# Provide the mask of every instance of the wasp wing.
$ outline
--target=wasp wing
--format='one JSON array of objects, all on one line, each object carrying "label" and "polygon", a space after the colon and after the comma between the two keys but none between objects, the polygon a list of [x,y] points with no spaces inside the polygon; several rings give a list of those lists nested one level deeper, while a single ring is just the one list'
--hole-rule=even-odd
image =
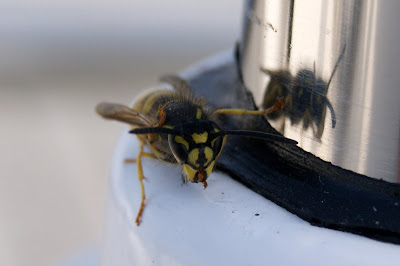
[{"label": "wasp wing", "polygon": [[127,123],[135,126],[142,127],[149,127],[153,126],[153,120],[148,117],[126,106],[121,104],[102,102],[96,106],[96,112],[101,116],[106,119],[110,119],[119,121]]},{"label": "wasp wing", "polygon": [[168,83],[169,84],[173,87],[175,91],[182,95],[186,95],[192,97],[193,97],[193,94],[187,82],[183,79],[178,76],[174,75],[162,75],[159,80],[162,82]]},{"label": "wasp wing", "polygon": [[295,79],[289,72],[285,70],[279,71],[272,71],[267,69],[261,68],[260,69],[261,71],[271,77],[271,79],[275,80],[284,86],[289,90],[295,86]]}]

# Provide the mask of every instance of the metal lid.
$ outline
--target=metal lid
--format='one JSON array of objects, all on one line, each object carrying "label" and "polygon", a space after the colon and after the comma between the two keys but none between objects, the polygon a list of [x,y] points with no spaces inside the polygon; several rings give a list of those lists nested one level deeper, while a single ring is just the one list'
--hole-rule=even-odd
[{"label": "metal lid", "polygon": [[302,148],[335,165],[372,177],[384,179],[391,182],[400,182],[399,160],[400,156],[400,88],[400,36],[397,28],[400,23],[400,18],[397,13],[400,8],[400,1],[329,1],[309,0],[305,1],[283,0],[270,0],[268,1],[248,1],[245,10],[243,35],[240,47],[242,75],[247,88],[252,91],[257,105],[261,108],[266,108],[272,105],[277,97],[284,97],[286,105],[282,111],[268,116],[270,123],[286,137],[297,140]]}]

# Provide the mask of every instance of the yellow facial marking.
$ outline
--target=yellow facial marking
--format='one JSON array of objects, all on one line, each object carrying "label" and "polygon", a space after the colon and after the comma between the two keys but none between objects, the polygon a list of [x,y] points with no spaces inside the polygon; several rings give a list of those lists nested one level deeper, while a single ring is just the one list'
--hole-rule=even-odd
[{"label": "yellow facial marking", "polygon": [[185,147],[187,151],[189,148],[189,144],[185,139],[180,136],[175,136],[174,139],[175,142],[178,143],[183,144]]},{"label": "yellow facial marking", "polygon": [[195,167],[199,167],[199,164],[195,162],[198,160],[199,156],[199,150],[196,148],[192,150],[188,155],[188,162],[192,165],[197,166]]},{"label": "yellow facial marking", "polygon": [[[217,139],[216,138],[211,141],[211,146],[214,147],[214,144]],[[214,132],[216,133],[220,131],[218,128],[214,128]]]},{"label": "yellow facial marking", "polygon": [[160,127],[162,127],[166,128],[173,129],[173,126],[165,124]]},{"label": "yellow facial marking", "polygon": [[188,178],[191,182],[194,182],[195,174],[196,176],[197,171],[192,168],[187,164],[184,164],[183,167],[183,169]]},{"label": "yellow facial marking", "polygon": [[205,165],[208,165],[213,158],[213,150],[211,148],[207,147],[205,147],[204,151],[205,157],[207,161],[206,161]]},{"label": "yellow facial marking", "polygon": [[201,143],[205,143],[207,141],[208,137],[208,133],[206,132],[198,134],[197,133],[193,133],[192,136],[193,141],[198,144]]},{"label": "yellow facial marking", "polygon": [[197,108],[196,117],[198,119],[200,119],[202,115],[202,112],[200,108]]},{"label": "yellow facial marking", "polygon": [[217,139],[218,138],[213,139],[211,142],[211,146],[214,147],[214,144]]},{"label": "yellow facial marking", "polygon": [[209,166],[205,169],[207,176],[208,177],[209,177],[214,167],[215,161],[214,161],[212,162],[211,162]]}]

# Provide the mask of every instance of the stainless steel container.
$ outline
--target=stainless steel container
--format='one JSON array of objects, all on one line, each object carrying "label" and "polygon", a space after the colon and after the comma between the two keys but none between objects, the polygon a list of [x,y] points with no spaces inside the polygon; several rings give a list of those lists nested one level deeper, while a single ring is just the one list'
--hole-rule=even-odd
[{"label": "stainless steel container", "polygon": [[372,177],[384,179],[391,182],[400,182],[400,87],[400,15],[400,1],[379,0],[273,0],[263,1],[259,0],[246,2],[243,34],[240,46],[242,72],[245,85],[252,91],[257,105],[262,109],[272,105],[277,97],[284,98],[285,106],[283,110],[268,117],[270,122],[276,129],[289,138],[297,140],[302,148],[335,165]]}]

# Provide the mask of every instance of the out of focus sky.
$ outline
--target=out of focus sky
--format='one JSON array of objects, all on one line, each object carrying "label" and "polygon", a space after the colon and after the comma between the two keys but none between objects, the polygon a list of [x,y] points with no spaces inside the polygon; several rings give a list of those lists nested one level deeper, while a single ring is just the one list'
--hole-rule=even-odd
[{"label": "out of focus sky", "polygon": [[108,169],[114,146],[123,126],[117,123],[101,120],[94,112],[95,103],[105,100],[129,104],[138,92],[155,84],[161,74],[178,72],[191,64],[211,55],[232,47],[240,35],[243,3],[239,0],[201,1],[168,0],[162,1],[91,1],[87,0],[53,1],[48,0],[26,1],[2,0],[0,4],[0,155],[0,265],[48,265],[60,261],[94,243],[100,243],[107,186]]}]

